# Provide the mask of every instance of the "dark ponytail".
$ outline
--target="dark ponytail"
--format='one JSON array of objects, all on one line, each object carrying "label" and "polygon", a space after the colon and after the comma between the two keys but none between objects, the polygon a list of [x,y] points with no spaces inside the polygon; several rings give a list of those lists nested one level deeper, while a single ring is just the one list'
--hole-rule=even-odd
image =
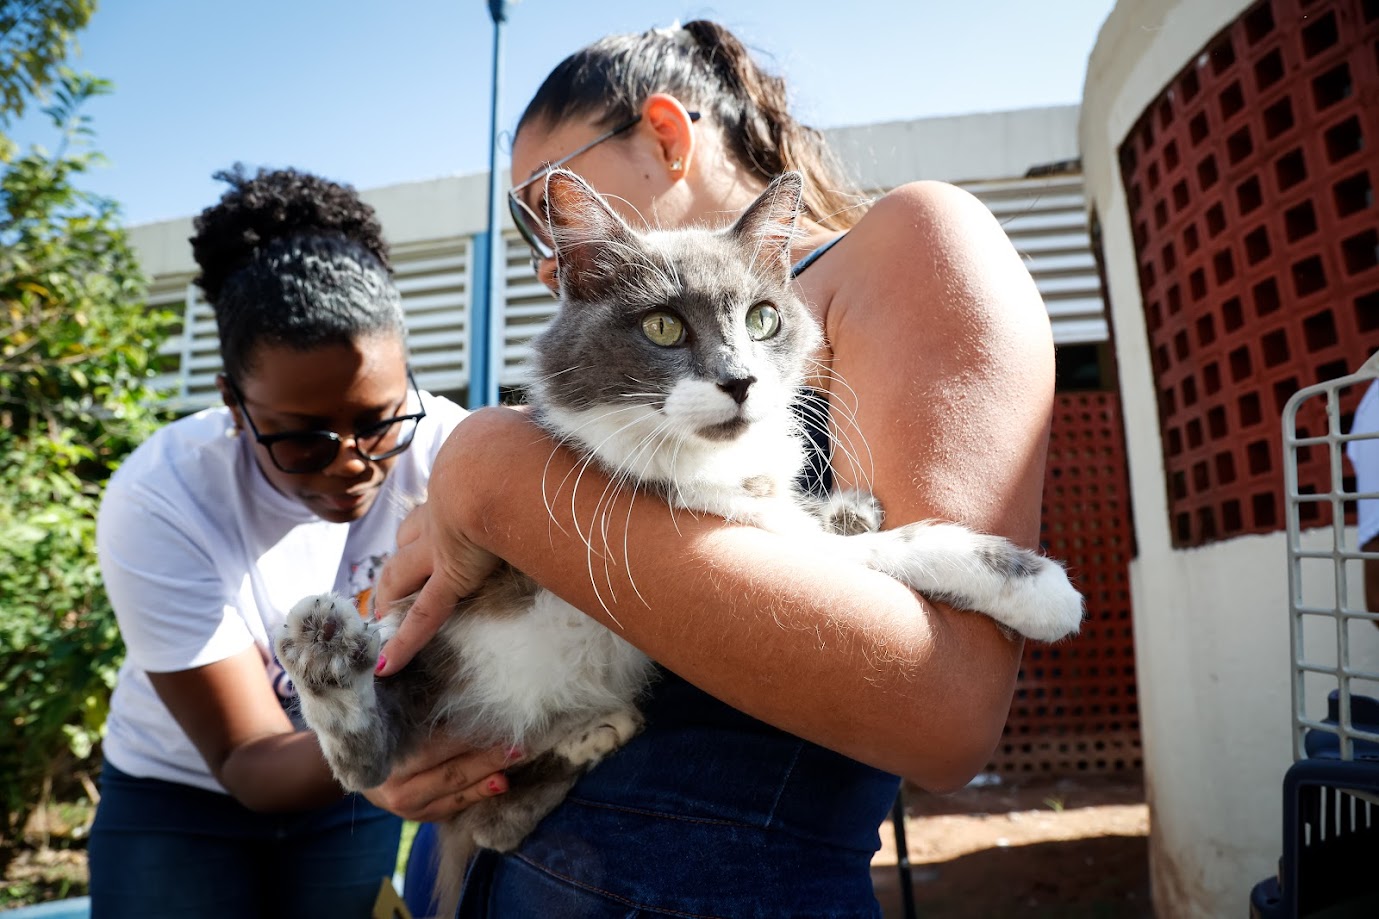
[{"label": "dark ponytail", "polygon": [[531,122],[555,124],[572,117],[591,115],[605,128],[631,119],[651,93],[666,92],[713,118],[736,160],[765,183],[785,171],[799,171],[805,176],[805,208],[810,219],[833,230],[854,226],[866,207],[854,184],[843,177],[843,171],[819,131],[799,123],[789,112],[784,80],[761,69],[741,42],[720,24],[698,19],[679,28],[658,29],[639,34],[609,36],[567,57],[546,79],[519,120],[518,131]]},{"label": "dark ponytail", "polygon": [[375,214],[351,187],[292,169],[259,172],[251,177],[239,165],[214,175],[231,186],[218,203],[202,212],[194,221],[195,234],[190,241],[201,273],[194,279],[215,311],[223,367],[233,379],[251,370],[254,346],[263,343],[306,349],[382,332],[404,332],[400,296],[392,281],[388,250]]}]

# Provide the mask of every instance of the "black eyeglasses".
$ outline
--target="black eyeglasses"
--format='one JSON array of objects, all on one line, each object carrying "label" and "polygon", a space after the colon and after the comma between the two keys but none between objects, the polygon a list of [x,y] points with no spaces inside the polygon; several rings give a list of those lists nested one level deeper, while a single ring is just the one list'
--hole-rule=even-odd
[{"label": "black eyeglasses", "polygon": [[[554,247],[549,237],[546,218],[532,210],[518,195],[521,191],[546,177],[551,172],[598,145],[634,127],[642,118],[638,114],[557,160],[548,164],[520,183],[514,186],[508,193],[509,210],[515,225],[524,240],[532,251],[535,261],[555,257]],[[687,112],[691,122],[697,122],[701,116],[698,111]]]},{"label": "black eyeglasses", "polygon": [[[333,463],[346,439],[331,431],[319,430],[261,434],[247,411],[243,395],[233,380],[226,376],[225,380],[257,442],[265,446],[275,466],[286,474],[307,474],[321,471]],[[407,375],[411,390],[417,394],[418,412],[388,418],[354,432],[348,439],[353,442],[353,449],[368,462],[378,462],[402,453],[410,447],[419,423],[426,415],[412,371],[408,368]]]}]

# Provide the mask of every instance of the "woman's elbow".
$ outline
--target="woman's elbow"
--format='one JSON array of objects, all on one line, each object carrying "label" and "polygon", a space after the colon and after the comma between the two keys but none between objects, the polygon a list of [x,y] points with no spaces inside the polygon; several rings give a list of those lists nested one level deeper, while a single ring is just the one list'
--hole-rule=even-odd
[{"label": "woman's elbow", "polygon": [[240,805],[251,812],[262,814],[274,813],[284,810],[274,794],[272,783],[245,781],[237,779],[232,770],[214,769],[212,774],[230,796]]},{"label": "woman's elbow", "polygon": [[940,756],[934,756],[932,750],[927,756],[916,756],[909,767],[901,774],[905,779],[926,791],[937,794],[947,794],[963,789],[988,764],[1000,738],[1000,728],[992,732],[961,731],[952,742],[948,743]]},{"label": "woman's elbow", "polygon": [[981,687],[969,685],[964,693],[953,693],[941,712],[929,711],[921,724],[913,725],[907,732],[908,742],[900,774],[915,785],[933,793],[949,793],[965,786],[988,765],[1001,740],[1011,701],[1011,691],[1004,684]]}]

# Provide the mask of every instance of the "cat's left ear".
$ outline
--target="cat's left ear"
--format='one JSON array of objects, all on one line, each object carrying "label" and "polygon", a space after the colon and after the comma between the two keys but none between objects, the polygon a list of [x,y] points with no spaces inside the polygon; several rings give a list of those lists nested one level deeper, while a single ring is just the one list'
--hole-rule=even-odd
[{"label": "cat's left ear", "polygon": [[794,238],[803,199],[803,179],[799,172],[786,172],[776,178],[744,213],[729,232],[755,244],[752,249],[753,267],[770,276],[787,276],[790,268],[790,246]]}]

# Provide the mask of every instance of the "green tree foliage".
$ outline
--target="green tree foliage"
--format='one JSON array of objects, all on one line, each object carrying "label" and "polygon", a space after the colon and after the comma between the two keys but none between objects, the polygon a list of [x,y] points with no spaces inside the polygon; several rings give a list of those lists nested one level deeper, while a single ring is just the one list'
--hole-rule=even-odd
[{"label": "green tree foliage", "polygon": [[[145,309],[145,283],[111,201],[80,190],[75,183],[100,157],[90,149],[91,128],[81,108],[90,98],[109,91],[106,82],[69,70],[62,62],[73,35],[88,19],[93,5],[83,0],[0,0],[0,322],[0,809],[0,871],[8,863],[25,822],[56,772],[90,756],[101,731],[122,650],[112,611],[102,589],[94,549],[94,518],[102,486],[119,461],[157,425],[157,395],[150,388],[159,346],[171,327],[171,315]],[[23,152],[5,134],[12,119],[36,101],[51,122],[55,150],[34,146]]]},{"label": "green tree foliage", "polygon": [[94,10],[94,0],[0,0],[0,128],[7,126],[11,118],[23,115],[30,103],[41,97],[45,89],[53,83],[76,33],[85,26]]}]

